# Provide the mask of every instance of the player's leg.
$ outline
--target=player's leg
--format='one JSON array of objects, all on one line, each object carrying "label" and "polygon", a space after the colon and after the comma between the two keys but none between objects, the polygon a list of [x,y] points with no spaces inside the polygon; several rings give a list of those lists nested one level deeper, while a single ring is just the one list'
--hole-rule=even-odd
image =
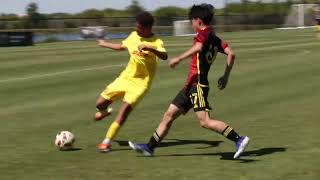
[{"label": "player's leg", "polygon": [[171,103],[169,107],[167,110],[164,114],[162,119],[158,127],[150,138],[149,142],[146,144],[135,144],[130,141],[129,140],[129,145],[130,147],[138,152],[143,154],[147,156],[152,156],[154,152],[154,149],[160,144],[162,140],[168,133],[175,119],[177,119],[182,113],[182,112],[176,105],[172,104]]},{"label": "player's leg", "polygon": [[126,120],[128,116],[132,110],[132,105],[126,102],[123,102],[119,110],[118,114],[113,122],[108,129],[105,137],[101,144],[99,144],[98,149],[102,152],[109,152],[111,149],[111,142],[117,134],[119,131],[119,130]]},{"label": "player's leg", "polygon": [[125,91],[123,90],[125,89],[123,84],[125,84],[121,78],[117,78],[104,89],[101,93],[96,102],[96,108],[97,112],[95,114],[95,120],[98,121],[102,120],[105,117],[111,114],[112,110],[112,108],[108,108],[111,103],[120,98],[124,96]]},{"label": "player's leg", "polygon": [[166,112],[165,112],[161,121],[158,127],[150,138],[149,142],[146,144],[135,144],[129,141],[129,145],[130,147],[138,152],[143,154],[147,156],[152,156],[154,152],[154,149],[160,144],[162,140],[168,133],[175,119],[177,119],[181,114],[185,114],[191,108],[191,104],[184,90],[181,90],[177,95],[170,105]]},{"label": "player's leg", "polygon": [[97,112],[95,114],[95,120],[98,121],[102,120],[105,117],[111,114],[112,110],[112,108],[108,108],[108,106],[113,102],[110,100],[108,100],[101,96],[99,96],[96,102],[96,108]]},{"label": "player's leg", "polygon": [[209,113],[205,111],[199,111],[195,113],[199,121],[201,126],[204,128],[214,131],[223,135],[230,140],[236,143],[236,153],[234,154],[234,158],[238,158],[248,145],[250,139],[249,138],[245,136],[241,136],[231,127],[227,124],[222,121],[214,119],[212,119],[209,117]]},{"label": "player's leg", "polygon": [[216,132],[222,134],[229,139],[237,143],[241,136],[239,135],[234,130],[234,129],[224,122],[213,118],[210,118],[209,113],[206,111],[197,111],[196,114],[197,119],[198,119],[201,126],[202,127]]},{"label": "player's leg", "polygon": [[210,118],[209,114],[209,110],[211,109],[207,100],[208,93],[210,88],[206,87],[197,86],[191,89],[191,100],[193,104],[194,110],[201,126],[201,127],[214,131],[223,135],[230,140],[234,141],[235,142],[237,147],[237,151],[235,155],[234,154],[234,158],[238,158],[242,152],[243,152],[247,145],[249,141],[249,138],[240,136],[234,129],[224,122],[219,120]]},{"label": "player's leg", "polygon": [[121,126],[124,124],[128,116],[134,107],[142,98],[147,91],[147,88],[142,86],[137,86],[136,83],[122,79],[120,84],[119,82],[117,88],[124,92],[123,97],[123,102],[114,121],[108,129],[105,137],[103,141],[99,146],[98,149],[103,152],[107,152],[111,150],[111,143],[119,131]]},{"label": "player's leg", "polygon": [[[161,121],[154,133],[153,137],[151,137],[149,144],[151,148],[153,148],[157,147],[160,142],[168,133],[175,119],[176,119],[183,113],[176,105],[172,104],[170,104],[170,105],[166,112],[165,112]],[[156,140],[159,139],[159,141]]]},{"label": "player's leg", "polygon": [[152,150],[158,146],[161,142],[163,138],[167,135],[175,119],[176,119],[183,113],[176,105],[172,104],[170,104],[170,105],[166,112],[165,112],[161,121],[157,128],[153,134],[150,138],[148,145]]}]

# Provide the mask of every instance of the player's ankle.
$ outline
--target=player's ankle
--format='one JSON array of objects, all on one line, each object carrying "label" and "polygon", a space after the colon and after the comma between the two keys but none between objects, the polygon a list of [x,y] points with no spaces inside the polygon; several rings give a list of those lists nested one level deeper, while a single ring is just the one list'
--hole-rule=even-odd
[{"label": "player's ankle", "polygon": [[102,141],[102,144],[111,144],[111,143],[110,139],[106,138]]}]

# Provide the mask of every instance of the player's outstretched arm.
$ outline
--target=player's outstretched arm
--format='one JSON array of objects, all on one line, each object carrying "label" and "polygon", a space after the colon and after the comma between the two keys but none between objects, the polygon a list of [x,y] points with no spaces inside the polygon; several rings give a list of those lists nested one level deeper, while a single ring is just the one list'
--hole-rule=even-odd
[{"label": "player's outstretched arm", "polygon": [[227,56],[227,63],[224,74],[219,78],[218,83],[218,87],[220,90],[224,89],[227,85],[230,74],[234,63],[235,57],[235,55],[233,51],[230,47],[228,47],[224,49],[224,52]]},{"label": "player's outstretched arm", "polygon": [[191,56],[196,53],[200,52],[203,46],[203,44],[198,42],[194,44],[191,48],[180,55],[174,58],[169,61],[169,65],[171,68],[175,68],[181,61]]},{"label": "player's outstretched arm", "polygon": [[126,49],[125,46],[124,46],[120,43],[114,43],[108,42],[104,40],[97,40],[98,45],[102,47],[111,49],[116,50],[117,50],[121,51]]},{"label": "player's outstretched arm", "polygon": [[168,56],[166,52],[163,52],[159,51],[156,49],[154,47],[143,44],[142,44],[138,46],[139,51],[145,50],[143,51],[149,51],[153,53],[158,57],[163,60],[167,60]]}]

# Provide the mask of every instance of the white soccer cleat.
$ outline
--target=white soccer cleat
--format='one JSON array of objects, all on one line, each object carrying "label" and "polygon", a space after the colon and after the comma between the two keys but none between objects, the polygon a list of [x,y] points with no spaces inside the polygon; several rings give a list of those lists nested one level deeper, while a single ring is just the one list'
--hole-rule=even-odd
[{"label": "white soccer cleat", "polygon": [[134,150],[139,153],[143,154],[145,156],[153,156],[154,152],[152,149],[151,150],[147,144],[137,144],[133,143],[130,141],[128,141],[129,146]]},{"label": "white soccer cleat", "polygon": [[243,153],[246,148],[247,147],[250,140],[250,138],[245,136],[246,137],[240,137],[240,138],[236,144],[237,149],[233,157],[235,159],[239,158],[241,154],[242,153]]}]

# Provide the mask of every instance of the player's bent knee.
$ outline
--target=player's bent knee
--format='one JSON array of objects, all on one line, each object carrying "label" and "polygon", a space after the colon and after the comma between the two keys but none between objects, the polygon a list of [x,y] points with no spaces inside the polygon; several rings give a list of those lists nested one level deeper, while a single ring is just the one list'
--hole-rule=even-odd
[{"label": "player's bent knee", "polygon": [[200,121],[200,126],[203,128],[207,128],[207,123],[202,121]]},{"label": "player's bent knee", "polygon": [[95,120],[99,121],[100,120],[104,117],[103,116],[101,112],[96,112],[95,116]]},{"label": "player's bent knee", "polygon": [[198,117],[199,122],[201,127],[204,128],[208,129],[210,126],[210,119],[209,119],[205,117]]},{"label": "player's bent knee", "polygon": [[200,126],[203,128],[207,128],[208,127],[208,123],[206,119],[199,119]]}]

